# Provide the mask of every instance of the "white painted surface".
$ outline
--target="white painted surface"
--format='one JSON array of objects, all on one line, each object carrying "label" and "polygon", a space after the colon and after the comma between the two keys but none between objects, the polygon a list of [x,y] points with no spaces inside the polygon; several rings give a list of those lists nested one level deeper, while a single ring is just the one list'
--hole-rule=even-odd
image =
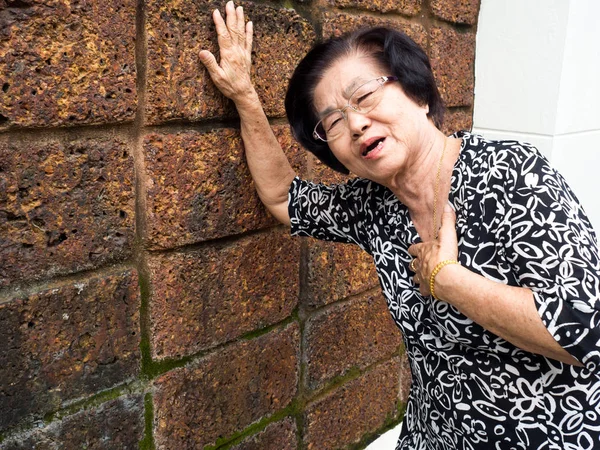
[{"label": "white painted surface", "polygon": [[554,140],[552,164],[564,177],[582,204],[597,233],[597,237],[600,238],[600,191],[600,130],[589,132],[581,132],[556,136]]},{"label": "white painted surface", "polygon": [[381,436],[375,441],[368,445],[365,450],[394,450],[400,434],[401,428],[401,423],[393,429],[388,431]]},{"label": "white painted surface", "polygon": [[534,144],[563,175],[583,205],[596,231],[600,231],[600,177],[598,173],[600,164],[600,1],[594,0],[482,0],[478,26],[475,67],[475,95],[473,131],[492,139],[517,139]]},{"label": "white painted surface", "polygon": [[515,131],[540,134],[550,134],[555,125],[561,73],[560,68],[563,60],[568,12],[568,0],[481,0],[476,46],[474,123],[480,128]]},{"label": "white painted surface", "polygon": [[600,129],[600,115],[598,111],[600,103],[600,2],[596,0],[571,0],[561,79],[557,114],[556,133],[561,134],[594,130]]}]

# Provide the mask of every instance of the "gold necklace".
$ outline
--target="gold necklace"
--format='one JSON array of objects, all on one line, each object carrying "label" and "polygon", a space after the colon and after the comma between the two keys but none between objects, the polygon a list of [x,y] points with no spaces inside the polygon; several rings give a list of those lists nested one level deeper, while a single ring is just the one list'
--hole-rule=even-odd
[{"label": "gold necklace", "polygon": [[437,240],[439,234],[439,230],[437,228],[437,209],[439,189],[442,162],[446,148],[448,138],[444,137],[444,144],[441,156],[439,160],[438,165],[436,179],[434,189],[433,219],[433,234],[434,240]]}]

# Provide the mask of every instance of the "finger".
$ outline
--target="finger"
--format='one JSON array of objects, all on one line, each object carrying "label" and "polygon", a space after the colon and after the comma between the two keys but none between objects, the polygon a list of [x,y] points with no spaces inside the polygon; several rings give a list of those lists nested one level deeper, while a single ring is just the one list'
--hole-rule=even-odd
[{"label": "finger", "polygon": [[226,25],[220,12],[217,8],[213,12],[213,19],[217,33],[219,47],[224,47],[228,46],[231,42],[230,35]]},{"label": "finger", "polygon": [[208,70],[211,78],[220,71],[220,67],[218,64],[214,55],[210,52],[206,50],[202,50],[199,54],[199,59]]},{"label": "finger", "polygon": [[409,247],[407,251],[412,256],[417,257],[419,252],[419,247],[423,245],[419,243],[420,244],[414,244]]},{"label": "finger", "polygon": [[456,216],[453,209],[450,204],[446,203],[442,214],[441,221],[441,226],[439,234],[439,238],[441,242],[448,244],[456,244],[457,239],[456,234]]},{"label": "finger", "polygon": [[249,21],[246,25],[246,49],[249,54],[251,54],[253,39],[253,25],[252,21]]},{"label": "finger", "polygon": [[228,1],[225,8],[226,12],[226,21],[227,27],[230,32],[237,32],[237,16],[235,11],[235,7],[233,1]]},{"label": "finger", "polygon": [[239,5],[236,9],[237,23],[237,32],[240,37],[245,39],[245,23],[243,7]]}]

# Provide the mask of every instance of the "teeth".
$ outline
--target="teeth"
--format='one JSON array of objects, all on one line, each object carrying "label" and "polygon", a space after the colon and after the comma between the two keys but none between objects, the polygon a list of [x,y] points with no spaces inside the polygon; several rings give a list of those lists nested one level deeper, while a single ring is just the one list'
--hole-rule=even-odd
[{"label": "teeth", "polygon": [[382,139],[378,141],[377,141],[366,148],[364,152],[363,151],[363,156],[365,156],[373,150],[381,147],[383,143],[383,139]]}]

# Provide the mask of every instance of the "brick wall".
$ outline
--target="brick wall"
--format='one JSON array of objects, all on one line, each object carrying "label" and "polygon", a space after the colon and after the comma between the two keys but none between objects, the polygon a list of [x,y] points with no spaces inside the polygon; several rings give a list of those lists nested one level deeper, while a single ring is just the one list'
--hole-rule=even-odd
[{"label": "brick wall", "polygon": [[[60,448],[119,449],[316,449],[358,448],[401,419],[410,380],[401,338],[388,313],[369,257],[353,247],[292,238],[260,205],[246,166],[234,109],[211,84],[196,55],[202,49],[217,50],[210,10],[224,5],[207,0],[0,0],[0,321],[0,449]],[[299,59],[314,42],[364,24],[388,24],[404,30],[428,50],[448,111],[445,131],[471,127],[475,30],[479,0],[315,0],[311,1],[243,3],[256,28],[253,76],[276,134],[296,168],[305,177],[327,181],[342,180],[305,154],[291,139],[282,104],[287,80]]]}]

